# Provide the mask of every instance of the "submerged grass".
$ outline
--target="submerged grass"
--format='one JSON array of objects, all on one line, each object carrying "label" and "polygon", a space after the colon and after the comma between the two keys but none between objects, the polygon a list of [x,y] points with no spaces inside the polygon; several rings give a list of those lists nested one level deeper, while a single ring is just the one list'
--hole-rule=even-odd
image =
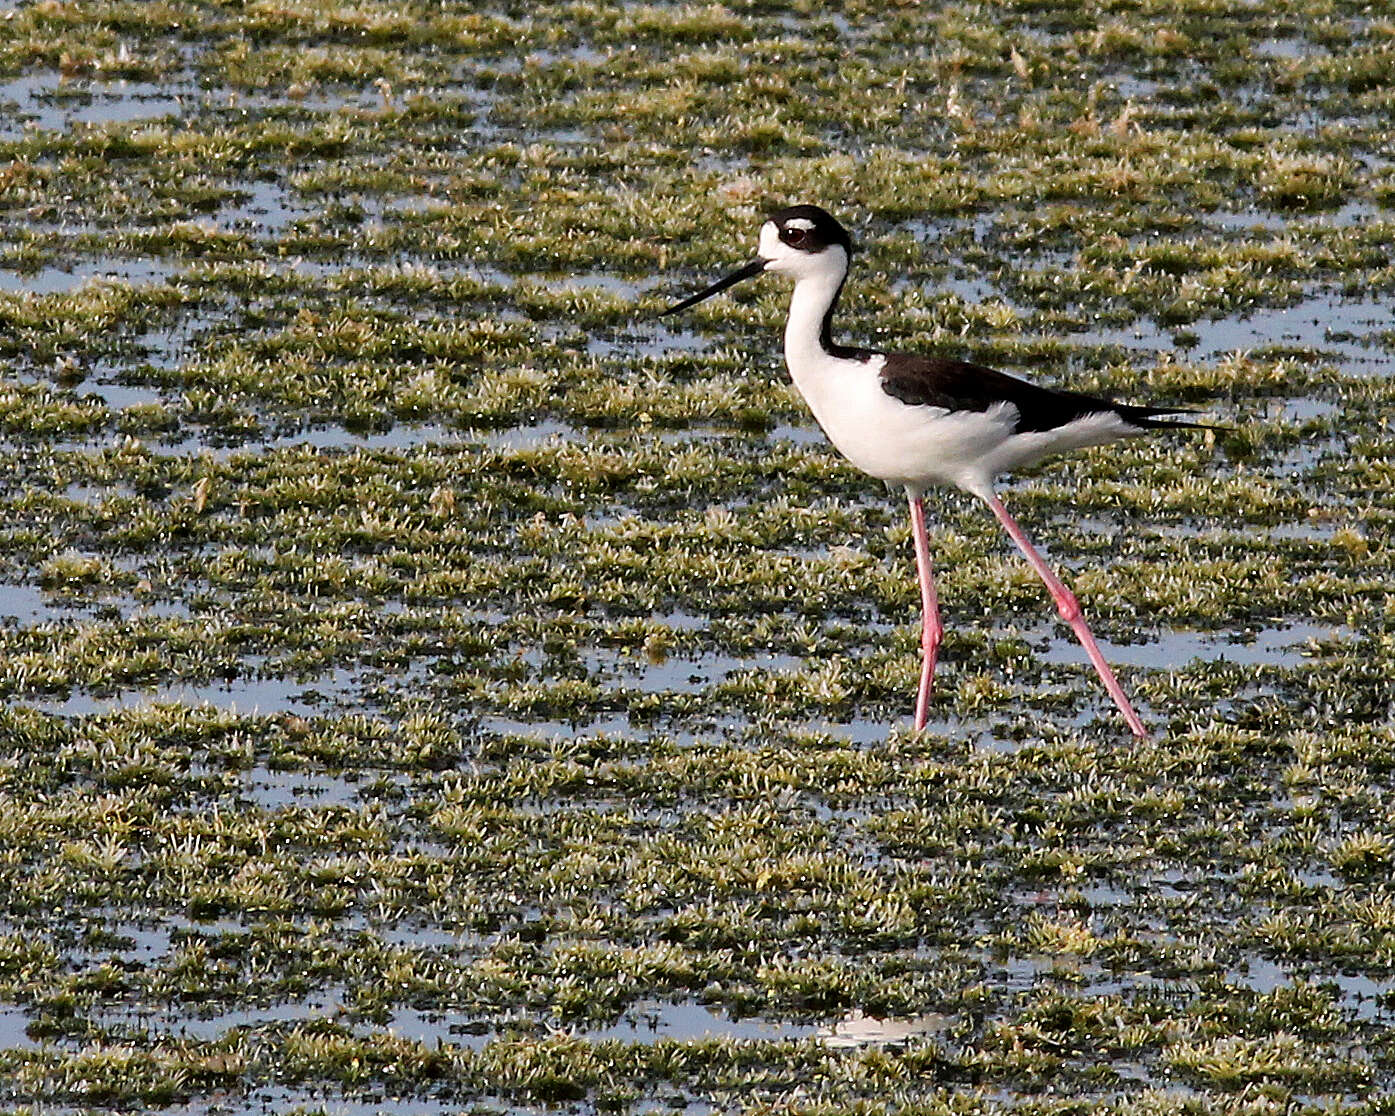
[{"label": "submerged grass", "polygon": [[[1390,291],[1395,26],[1356,3],[852,6],[543,3],[526,9],[340,0],[304,5],[43,0],[7,12],[0,42],[0,501],[0,999],[6,1007],[0,1102],[10,1106],[439,1111],[1061,1112],[1382,1112],[1389,1108],[1395,987],[1395,782]],[[902,513],[826,448],[778,363],[779,287],[742,288],[680,320],[652,319],[668,297],[743,259],[762,209],[795,200],[820,201],[848,220],[863,248],[843,312],[849,336],[977,359],[1073,388],[1212,411],[1221,430],[1088,452],[1024,474],[1007,498],[1068,572],[1157,735],[1127,743],[1083,660],[981,510],[945,493],[932,532],[949,629],[931,729],[914,736],[901,723],[916,676],[916,598]]]}]

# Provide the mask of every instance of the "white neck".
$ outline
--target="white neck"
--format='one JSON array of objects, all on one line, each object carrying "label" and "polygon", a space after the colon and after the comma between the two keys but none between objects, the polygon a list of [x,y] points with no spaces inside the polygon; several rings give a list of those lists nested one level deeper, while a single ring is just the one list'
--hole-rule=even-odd
[{"label": "white neck", "polygon": [[794,288],[784,338],[786,361],[792,373],[798,368],[808,368],[827,358],[820,339],[825,316],[838,293],[843,277],[842,272],[826,272],[799,278]]}]

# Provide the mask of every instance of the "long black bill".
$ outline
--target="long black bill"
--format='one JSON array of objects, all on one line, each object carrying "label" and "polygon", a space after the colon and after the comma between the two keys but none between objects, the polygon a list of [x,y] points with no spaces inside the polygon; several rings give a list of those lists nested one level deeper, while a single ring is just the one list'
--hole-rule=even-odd
[{"label": "long black bill", "polygon": [[659,316],[669,315],[686,309],[715,295],[742,281],[760,274],[766,267],[767,261],[761,258],[757,258],[735,272],[726,276],[704,290],[661,312]]}]

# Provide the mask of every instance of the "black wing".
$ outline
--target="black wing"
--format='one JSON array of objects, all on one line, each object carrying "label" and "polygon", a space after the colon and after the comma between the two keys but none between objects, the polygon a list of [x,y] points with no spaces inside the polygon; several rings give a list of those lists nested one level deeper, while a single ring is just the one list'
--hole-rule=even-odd
[{"label": "black wing", "polygon": [[1091,414],[1112,412],[1140,428],[1194,426],[1201,424],[1160,419],[1156,416],[1186,413],[1174,408],[1157,408],[1121,404],[1084,394],[1042,387],[987,367],[950,359],[904,354],[887,354],[880,376],[883,391],[906,404],[931,406],[953,411],[984,412],[997,403],[1010,403],[1018,412],[1014,433],[1049,431]]}]

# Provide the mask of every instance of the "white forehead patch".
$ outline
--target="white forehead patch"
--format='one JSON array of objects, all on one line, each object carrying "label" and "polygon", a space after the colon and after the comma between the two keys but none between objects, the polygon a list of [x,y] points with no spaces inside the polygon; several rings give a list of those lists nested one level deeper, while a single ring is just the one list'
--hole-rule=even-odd
[{"label": "white forehead patch", "polygon": [[784,222],[785,227],[800,229],[807,231],[811,231],[814,227],[814,222],[805,218],[791,218]]}]

